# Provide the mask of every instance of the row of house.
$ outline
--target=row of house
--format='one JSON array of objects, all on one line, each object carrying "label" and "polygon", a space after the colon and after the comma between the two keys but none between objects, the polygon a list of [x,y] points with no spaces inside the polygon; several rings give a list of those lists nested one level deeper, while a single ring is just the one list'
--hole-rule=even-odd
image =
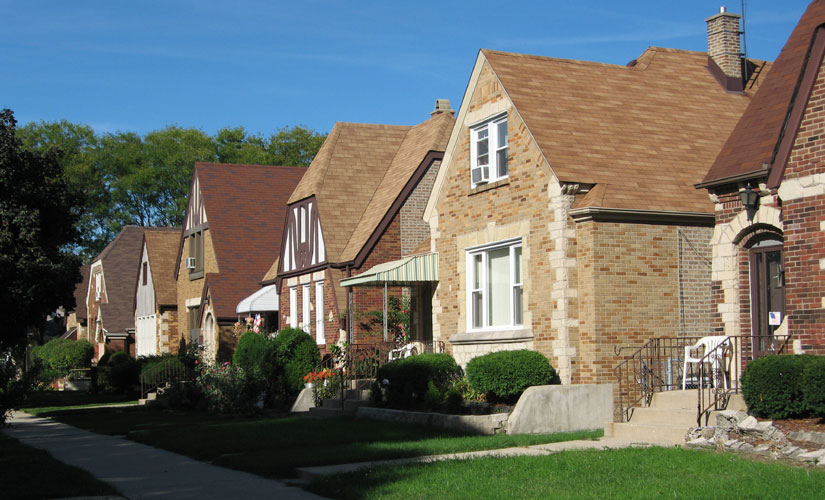
[{"label": "row of house", "polygon": [[[183,229],[178,230],[126,228],[89,268],[84,311],[89,338],[115,345],[123,333],[112,324],[120,312],[107,301],[116,293],[110,271],[130,274],[135,307],[122,325],[137,332],[137,353],[175,352],[181,345],[202,344],[212,357],[224,357],[234,348],[233,322],[249,314],[262,314],[270,328],[303,327],[324,351],[331,343],[384,341],[387,331],[363,321],[364,312],[385,308],[389,297],[405,297],[410,303],[411,340],[446,349],[464,366],[474,356],[502,349],[532,349],[547,355],[564,383],[611,383],[621,347],[637,347],[653,337],[726,335],[791,336],[794,352],[825,353],[825,202],[825,158],[822,109],[825,0],[812,1],[775,63],[748,59],[741,55],[739,15],[723,11],[707,19],[708,53],[651,47],[624,66],[480,50],[458,112],[439,99],[429,119],[413,127],[337,123],[309,168],[197,164]],[[117,246],[140,239],[132,267],[119,263]]]}]

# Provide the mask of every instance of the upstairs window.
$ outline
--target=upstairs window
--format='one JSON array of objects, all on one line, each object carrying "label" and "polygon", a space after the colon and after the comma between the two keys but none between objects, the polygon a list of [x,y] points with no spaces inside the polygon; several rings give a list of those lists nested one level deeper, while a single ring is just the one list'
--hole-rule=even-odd
[{"label": "upstairs window", "polygon": [[523,326],[523,311],[522,248],[520,239],[515,241],[503,242],[477,249],[469,250],[467,256],[468,268],[467,276],[468,288],[468,327],[473,330],[512,328]]},{"label": "upstairs window", "polygon": [[471,178],[473,187],[489,182],[497,181],[508,176],[508,139],[507,116],[505,115],[486,122],[471,129]]},{"label": "upstairs window", "polygon": [[188,237],[189,241],[189,258],[187,258],[185,263],[188,270],[190,280],[199,278],[203,276],[204,266],[204,247],[203,230],[190,233]]}]

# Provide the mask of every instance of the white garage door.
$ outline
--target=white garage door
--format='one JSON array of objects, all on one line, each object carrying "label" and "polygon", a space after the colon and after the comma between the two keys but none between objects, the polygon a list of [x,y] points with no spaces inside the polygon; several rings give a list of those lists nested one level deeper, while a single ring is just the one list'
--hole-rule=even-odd
[{"label": "white garage door", "polygon": [[136,342],[136,352],[138,356],[157,355],[156,315],[139,317],[137,321]]}]

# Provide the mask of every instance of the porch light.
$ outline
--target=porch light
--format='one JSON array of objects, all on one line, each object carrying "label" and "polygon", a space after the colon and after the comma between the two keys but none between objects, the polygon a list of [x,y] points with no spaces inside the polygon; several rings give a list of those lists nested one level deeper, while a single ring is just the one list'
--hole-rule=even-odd
[{"label": "porch light", "polygon": [[741,202],[746,211],[748,220],[752,220],[754,214],[757,208],[758,204],[759,195],[757,191],[748,186],[744,190],[740,192]]}]

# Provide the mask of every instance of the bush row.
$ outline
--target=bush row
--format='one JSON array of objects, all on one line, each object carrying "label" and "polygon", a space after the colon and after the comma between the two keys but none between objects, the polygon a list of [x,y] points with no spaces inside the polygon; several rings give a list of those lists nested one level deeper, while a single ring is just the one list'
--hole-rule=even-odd
[{"label": "bush row", "polygon": [[762,357],[751,362],[747,365],[742,377],[742,388],[743,396],[750,412],[755,416],[762,418],[781,419],[814,416],[825,417],[825,356],[799,355],[774,355]]},{"label": "bush row", "polygon": [[35,347],[33,354],[41,363],[41,373],[38,378],[41,383],[47,384],[52,380],[67,376],[72,369],[81,369],[90,367],[94,351],[93,345],[85,340],[76,341],[65,339],[55,338],[41,346]]}]

